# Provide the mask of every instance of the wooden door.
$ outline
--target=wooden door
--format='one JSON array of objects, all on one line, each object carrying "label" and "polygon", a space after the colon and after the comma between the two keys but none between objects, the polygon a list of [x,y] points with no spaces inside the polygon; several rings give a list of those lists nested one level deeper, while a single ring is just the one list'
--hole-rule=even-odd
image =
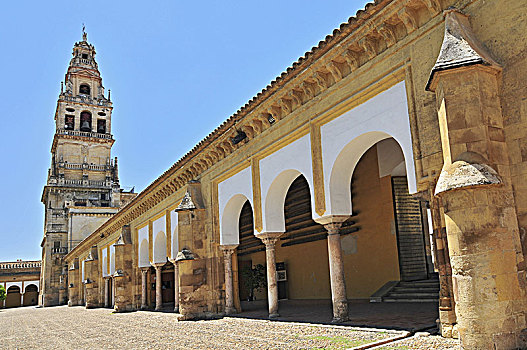
[{"label": "wooden door", "polygon": [[173,269],[172,271],[162,272],[162,302],[165,303],[173,303],[175,298],[174,287],[174,274]]}]

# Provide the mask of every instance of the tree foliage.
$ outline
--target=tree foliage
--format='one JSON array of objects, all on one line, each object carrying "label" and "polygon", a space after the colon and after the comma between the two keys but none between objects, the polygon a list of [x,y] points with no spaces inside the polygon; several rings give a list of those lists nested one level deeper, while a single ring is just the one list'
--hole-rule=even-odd
[{"label": "tree foliage", "polygon": [[262,264],[258,264],[251,268],[247,267],[241,271],[243,284],[244,288],[249,292],[249,299],[254,301],[254,291],[260,291],[266,287],[266,272],[265,268]]},{"label": "tree foliage", "polygon": [[0,301],[4,301],[6,298],[6,291],[4,287],[0,285]]}]

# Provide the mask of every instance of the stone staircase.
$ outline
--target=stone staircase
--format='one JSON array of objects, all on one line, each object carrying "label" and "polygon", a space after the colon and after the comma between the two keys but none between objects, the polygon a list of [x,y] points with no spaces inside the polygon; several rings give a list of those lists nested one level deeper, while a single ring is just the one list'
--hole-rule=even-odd
[{"label": "stone staircase", "polygon": [[412,281],[407,281],[389,282],[375,293],[370,299],[370,302],[438,302],[439,298],[439,280],[436,275],[428,279]]}]

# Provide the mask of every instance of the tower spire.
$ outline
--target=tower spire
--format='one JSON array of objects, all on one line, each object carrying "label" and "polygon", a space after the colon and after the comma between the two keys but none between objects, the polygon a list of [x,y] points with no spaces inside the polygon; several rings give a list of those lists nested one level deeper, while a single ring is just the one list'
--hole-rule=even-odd
[{"label": "tower spire", "polygon": [[85,26],[84,22],[82,27],[83,37],[83,41],[87,41],[87,34],[85,30]]}]

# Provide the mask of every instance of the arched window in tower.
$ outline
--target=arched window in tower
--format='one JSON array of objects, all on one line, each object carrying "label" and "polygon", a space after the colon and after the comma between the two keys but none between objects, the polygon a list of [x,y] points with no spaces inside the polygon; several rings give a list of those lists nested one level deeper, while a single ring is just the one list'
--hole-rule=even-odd
[{"label": "arched window in tower", "polygon": [[81,94],[90,95],[90,86],[87,84],[81,84],[79,89],[79,93]]},{"label": "arched window in tower", "polygon": [[92,132],[92,116],[90,112],[85,111],[80,113],[80,131]]},{"label": "arched window in tower", "polygon": [[64,128],[67,130],[73,130],[74,128],[74,115],[70,115],[66,114],[65,117],[65,124]]},{"label": "arched window in tower", "polygon": [[106,133],[106,120],[102,119],[97,119],[97,133]]}]

